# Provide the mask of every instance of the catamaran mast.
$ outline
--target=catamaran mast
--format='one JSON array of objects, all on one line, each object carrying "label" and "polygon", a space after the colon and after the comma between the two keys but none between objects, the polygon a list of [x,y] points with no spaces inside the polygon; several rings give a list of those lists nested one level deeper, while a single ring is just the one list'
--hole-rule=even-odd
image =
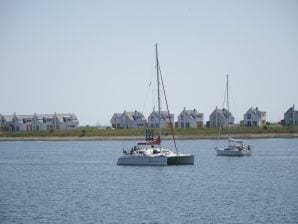
[{"label": "catamaran mast", "polygon": [[226,85],[227,91],[227,109],[228,115],[227,113],[228,121],[228,135],[230,138],[230,119],[229,104],[229,76],[227,73],[227,85],[226,83],[227,87]]},{"label": "catamaran mast", "polygon": [[158,54],[157,45],[157,44],[155,44],[156,56],[156,63],[157,79],[157,83],[158,99],[158,108],[159,124],[158,122],[159,126],[159,137],[161,137],[161,111],[160,94],[160,80],[159,75],[160,73],[159,68],[160,70],[159,65]]},{"label": "catamaran mast", "polygon": [[172,132],[172,136],[176,151],[177,155],[178,153],[178,151],[175,138],[173,123],[171,117],[169,110],[167,98],[166,96],[164,83],[162,73],[161,73],[158,59],[157,48],[157,43],[156,46],[156,56],[157,72],[157,76],[158,92],[158,96],[159,114],[159,133],[161,137],[161,135],[160,116],[160,109],[161,111],[160,104],[160,81],[161,81],[163,92],[165,99],[166,106],[171,130]]}]

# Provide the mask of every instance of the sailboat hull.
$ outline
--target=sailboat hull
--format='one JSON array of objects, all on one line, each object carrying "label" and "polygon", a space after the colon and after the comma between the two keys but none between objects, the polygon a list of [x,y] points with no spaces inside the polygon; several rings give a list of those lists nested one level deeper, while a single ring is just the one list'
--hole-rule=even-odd
[{"label": "sailboat hull", "polygon": [[251,150],[236,150],[226,149],[220,148],[216,148],[217,155],[220,156],[251,156],[252,154]]},{"label": "sailboat hull", "polygon": [[166,166],[167,164],[167,157],[163,156],[133,156],[127,155],[129,156],[123,156],[118,159],[117,164],[118,165],[129,165],[146,166]]},{"label": "sailboat hull", "polygon": [[173,155],[166,155],[146,156],[140,156],[128,155],[120,157],[117,162],[117,165],[126,165],[147,166],[157,166],[178,165],[193,165],[194,163],[194,155],[186,154],[177,154]]},{"label": "sailboat hull", "polygon": [[179,155],[168,156],[167,159],[167,164],[170,165],[193,165],[194,163],[194,155],[186,154],[177,154]]}]

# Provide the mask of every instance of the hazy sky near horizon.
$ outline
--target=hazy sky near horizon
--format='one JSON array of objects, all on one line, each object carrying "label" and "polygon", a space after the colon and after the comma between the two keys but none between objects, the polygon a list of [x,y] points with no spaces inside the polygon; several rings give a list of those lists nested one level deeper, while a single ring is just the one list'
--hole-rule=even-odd
[{"label": "hazy sky near horizon", "polygon": [[0,114],[19,114],[76,112],[81,125],[108,124],[114,112],[118,112],[140,110],[147,118],[156,102],[153,97],[156,91],[155,70],[155,53],[154,44],[158,43],[160,64],[164,78],[170,109],[176,118],[183,108],[190,109],[196,108],[199,112],[203,112],[205,121],[209,120],[209,116],[216,106],[223,107],[226,73],[230,75],[231,103],[231,111],[238,122],[243,118],[243,114],[252,106],[267,112],[267,120],[276,122],[282,119],[285,111],[294,104],[298,107],[298,0],[266,0],[188,1],[92,1],[52,0],[44,1],[30,0],[26,1],[0,0]]}]

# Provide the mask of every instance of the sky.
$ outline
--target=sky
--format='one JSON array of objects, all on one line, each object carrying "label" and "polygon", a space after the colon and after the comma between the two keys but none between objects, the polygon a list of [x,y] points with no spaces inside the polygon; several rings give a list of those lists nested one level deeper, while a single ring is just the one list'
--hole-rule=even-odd
[{"label": "sky", "polygon": [[[216,106],[223,108],[226,77],[229,73],[230,101],[230,109],[237,122],[243,119],[243,115],[251,106],[267,112],[267,121],[276,122],[281,120],[285,111],[294,104],[298,107],[298,1],[294,0],[237,0],[209,1],[191,0],[179,1],[123,1],[109,0],[105,1],[47,0],[43,1],[33,0],[22,1],[14,0],[0,0],[0,114],[66,113],[72,112],[77,115],[81,125],[110,125],[110,119],[114,113],[137,110],[142,112],[147,118],[157,103],[156,98],[155,42],[158,46],[160,65],[164,80],[170,111],[175,114],[175,120],[183,108],[194,109],[203,113],[205,122],[209,120],[209,116]],[[162,109],[167,109],[162,101]]]}]

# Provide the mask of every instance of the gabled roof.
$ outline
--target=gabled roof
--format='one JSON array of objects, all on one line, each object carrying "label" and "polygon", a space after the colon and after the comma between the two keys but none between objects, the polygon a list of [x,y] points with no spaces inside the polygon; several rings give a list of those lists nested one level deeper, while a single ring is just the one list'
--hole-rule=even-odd
[{"label": "gabled roof", "polygon": [[26,119],[33,119],[34,115],[16,115],[17,118]]},{"label": "gabled roof", "polygon": [[123,114],[124,113],[114,113],[111,119],[110,120],[111,123],[114,123],[114,121],[115,123],[114,118],[116,118],[116,122],[120,122],[119,121],[119,120]]},{"label": "gabled roof", "polygon": [[235,118],[234,117],[231,112],[227,112],[229,111],[224,108],[222,109],[216,109],[212,112],[214,113],[218,112],[217,113],[221,116],[226,119],[229,117],[231,118]]},{"label": "gabled roof", "polygon": [[37,119],[49,118],[53,118],[54,116],[54,114],[36,114],[34,115],[38,118]]},{"label": "gabled roof", "polygon": [[256,108],[251,108],[246,112],[248,113],[249,112],[253,113],[259,117],[262,118],[266,116],[266,112],[262,111],[259,110],[257,106]]},{"label": "gabled roof", "polygon": [[112,117],[113,119],[114,116],[118,118],[119,118],[124,114],[122,113],[114,113]]},{"label": "gabled roof", "polygon": [[285,115],[289,113],[293,113],[294,110],[294,113],[298,113],[298,111],[295,111],[294,105],[288,109],[284,114]]},{"label": "gabled roof", "polygon": [[51,119],[52,120],[48,122],[53,122],[52,121],[54,117],[54,114],[35,114],[35,116],[37,120],[37,122],[42,123],[47,123],[46,119],[47,121],[47,119]]},{"label": "gabled roof", "polygon": [[26,119],[29,119],[33,120],[33,116],[35,115],[16,115],[14,116],[18,122],[23,123],[24,123],[25,118]]},{"label": "gabled roof", "polygon": [[[167,111],[160,111],[160,120],[163,121],[169,120],[168,116],[169,116]],[[158,119],[159,117],[158,111],[156,111],[154,110],[149,116],[149,117],[156,116]],[[174,114],[170,114],[170,117],[173,118],[174,116]]]},{"label": "gabled roof", "polygon": [[189,117],[190,119],[194,119],[201,118],[203,115],[203,113],[198,113],[196,109],[192,110],[183,110],[180,114],[179,116],[184,115],[185,112],[185,115]]},{"label": "gabled roof", "polygon": [[64,118],[69,117],[74,121],[77,121],[78,120],[75,114],[73,113],[64,113],[60,114],[55,114],[57,118],[60,122],[64,122]]},{"label": "gabled roof", "polygon": [[126,115],[128,118],[129,119],[133,121],[140,120],[144,121],[146,120],[144,116],[141,112],[135,111],[133,112],[124,112],[123,115]]},{"label": "gabled roof", "polygon": [[6,122],[10,122],[14,120],[13,119],[14,115],[2,115],[2,117]]}]

